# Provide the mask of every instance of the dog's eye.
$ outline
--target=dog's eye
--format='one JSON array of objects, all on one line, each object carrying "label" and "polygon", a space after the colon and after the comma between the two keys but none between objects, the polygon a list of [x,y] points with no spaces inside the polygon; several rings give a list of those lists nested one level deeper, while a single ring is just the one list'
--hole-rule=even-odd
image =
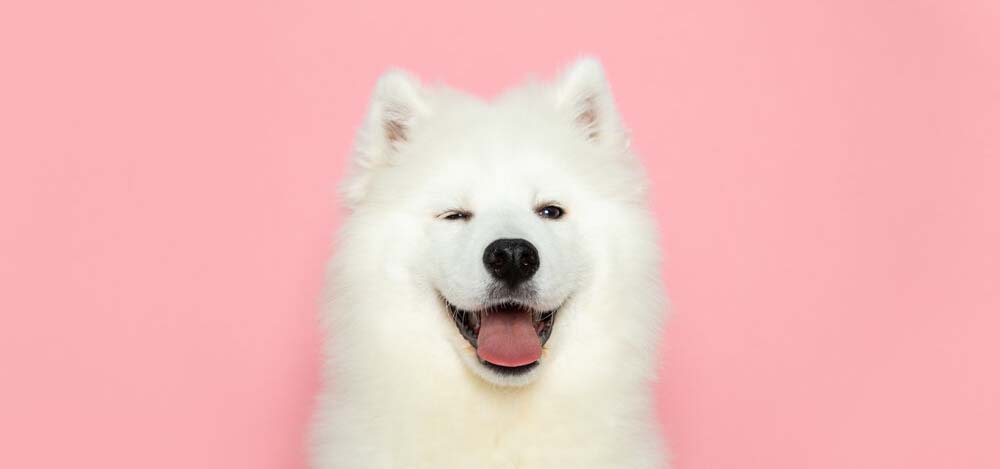
[{"label": "dog's eye", "polygon": [[547,205],[537,210],[537,214],[543,218],[552,219],[557,219],[563,216],[564,210],[558,206],[552,205]]},{"label": "dog's eye", "polygon": [[469,212],[457,210],[452,210],[439,215],[439,218],[446,220],[468,220],[473,215]]}]

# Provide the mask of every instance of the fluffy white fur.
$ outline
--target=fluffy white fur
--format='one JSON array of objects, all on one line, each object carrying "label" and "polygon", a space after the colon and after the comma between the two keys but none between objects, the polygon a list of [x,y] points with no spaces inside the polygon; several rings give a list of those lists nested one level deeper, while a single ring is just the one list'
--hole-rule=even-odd
[{"label": "fluffy white fur", "polygon": [[[646,177],[632,152],[599,63],[586,57],[576,62],[552,83],[529,83],[488,102],[445,87],[426,87],[405,72],[388,72],[377,84],[368,115],[358,135],[353,168],[342,189],[351,213],[343,225],[329,271],[328,300],[322,315],[326,334],[325,381],[312,434],[313,469],[413,468],[602,468],[641,469],[665,467],[661,438],[654,417],[650,383],[655,371],[663,307],[654,222],[646,204]],[[465,310],[481,305],[491,280],[482,263],[484,247],[497,238],[525,238],[537,247],[542,263],[534,279],[538,308],[560,309],[539,365],[525,376],[503,377],[480,365],[474,348],[461,337],[442,298]],[[560,220],[543,219],[535,213],[539,204],[555,202],[567,212]],[[439,215],[457,208],[474,214],[469,220],[444,220]]]}]

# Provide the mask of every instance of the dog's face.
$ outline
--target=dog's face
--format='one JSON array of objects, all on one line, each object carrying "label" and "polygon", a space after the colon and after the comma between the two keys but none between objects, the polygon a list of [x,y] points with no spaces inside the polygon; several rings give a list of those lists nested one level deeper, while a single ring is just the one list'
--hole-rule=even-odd
[{"label": "dog's face", "polygon": [[405,264],[440,304],[439,320],[450,322],[448,337],[464,363],[479,377],[499,385],[521,385],[530,382],[544,365],[549,338],[558,333],[560,313],[586,282],[602,237],[583,235],[599,226],[606,209],[600,188],[609,186],[608,178],[625,180],[632,165],[626,162],[627,142],[598,63],[586,59],[575,64],[556,84],[527,86],[489,103],[445,89],[426,89],[404,72],[390,72],[379,82],[365,126],[359,136],[357,165],[345,188],[346,199],[355,210],[389,207],[406,218],[411,235],[399,237],[409,244]]},{"label": "dog's face", "polygon": [[427,278],[455,323],[462,359],[479,375],[494,382],[517,383],[529,381],[541,361],[543,348],[554,331],[560,309],[575,291],[587,269],[590,248],[579,235],[578,218],[587,214],[574,189],[570,175],[562,174],[556,148],[518,148],[516,157],[504,155],[485,141],[478,149],[441,163],[423,190],[437,195],[427,199],[426,238]]}]

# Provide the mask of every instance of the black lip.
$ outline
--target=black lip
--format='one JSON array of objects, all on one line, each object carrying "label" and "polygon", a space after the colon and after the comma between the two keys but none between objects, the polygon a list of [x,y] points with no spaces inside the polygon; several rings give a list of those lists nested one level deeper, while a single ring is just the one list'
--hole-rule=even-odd
[{"label": "black lip", "polygon": [[533,362],[528,364],[514,367],[508,367],[494,364],[490,362],[480,359],[480,363],[487,368],[490,369],[500,375],[513,376],[521,375],[527,373],[539,365],[538,361]]},{"label": "black lip", "polygon": [[[444,300],[460,333],[474,348],[478,348],[478,327],[481,311],[469,311],[463,310]],[[542,347],[551,336],[558,308],[550,311],[533,313],[538,317],[536,323],[544,324],[538,334]],[[500,374],[513,375],[525,373],[538,365],[537,361],[529,364],[516,367],[507,367],[494,364],[481,359],[481,363],[488,368]],[[507,302],[489,306],[491,308],[518,307],[529,307],[517,302]]]}]

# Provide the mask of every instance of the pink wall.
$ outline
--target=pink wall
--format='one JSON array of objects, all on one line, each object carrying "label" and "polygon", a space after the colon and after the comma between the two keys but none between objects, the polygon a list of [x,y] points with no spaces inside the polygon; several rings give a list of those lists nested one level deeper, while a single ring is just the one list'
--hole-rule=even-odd
[{"label": "pink wall", "polygon": [[583,50],[602,57],[639,151],[650,166],[669,260],[665,270],[676,308],[664,352],[666,377],[660,407],[680,469],[1000,468],[1000,135],[1000,4],[994,1],[795,1],[609,2],[599,9],[576,2],[494,2],[494,6],[366,3],[347,7],[324,1],[7,2],[0,15],[0,468],[302,468],[302,440],[317,380],[316,300],[336,214],[332,196],[374,79],[391,64],[489,96],[533,71],[548,76]]}]

